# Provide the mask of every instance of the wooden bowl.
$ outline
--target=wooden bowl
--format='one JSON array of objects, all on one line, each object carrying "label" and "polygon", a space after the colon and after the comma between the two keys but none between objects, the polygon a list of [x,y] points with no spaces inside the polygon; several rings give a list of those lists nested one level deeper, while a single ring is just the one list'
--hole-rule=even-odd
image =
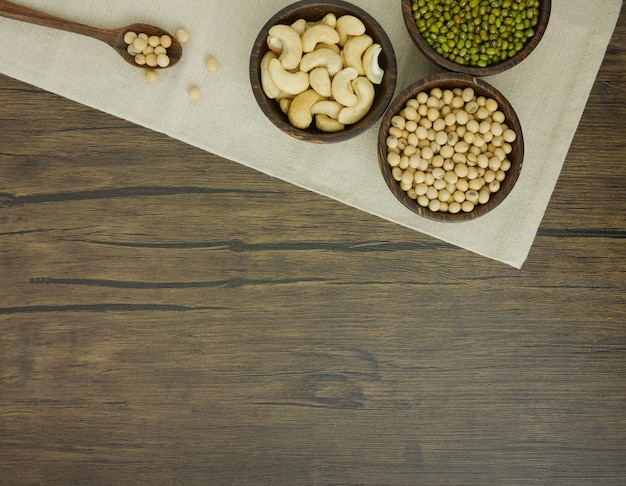
[{"label": "wooden bowl", "polygon": [[[522,129],[518,118],[513,108],[504,95],[491,85],[475,77],[460,73],[442,73],[425,78],[406,88],[392,101],[382,119],[378,139],[378,159],[381,172],[389,188],[396,198],[406,207],[419,215],[429,219],[444,222],[460,222],[474,219],[491,211],[505,199],[514,187],[522,168],[524,152],[524,143]],[[429,92],[434,88],[439,88],[443,90],[466,87],[473,88],[476,96],[482,96],[495,99],[498,104],[498,108],[505,116],[505,122],[508,127],[515,131],[516,139],[511,145],[512,149],[507,158],[511,162],[511,166],[500,185],[500,189],[491,195],[490,200],[485,204],[479,204],[470,212],[459,212],[455,214],[447,212],[432,211],[427,207],[422,207],[404,191],[400,187],[399,183],[392,177],[392,168],[387,161],[387,140],[392,118],[404,108],[408,100],[415,97],[422,91]]]},{"label": "wooden bowl", "polygon": [[[313,2],[305,0],[289,5],[278,12],[269,19],[259,33],[254,44],[250,58],[249,73],[253,93],[263,113],[280,129],[294,138],[315,143],[329,143],[345,141],[365,131],[378,121],[392,99],[396,84],[397,70],[395,54],[389,38],[376,20],[364,10],[349,3],[339,0],[332,0]],[[299,129],[294,127],[280,108],[276,100],[268,98],[261,87],[260,68],[260,61],[269,49],[266,41],[269,29],[276,24],[284,24],[289,25],[299,19],[315,22],[321,20],[327,13],[334,13],[337,17],[348,14],[358,17],[366,27],[366,32],[374,41],[382,46],[379,64],[385,71],[382,83],[375,86],[376,93],[373,105],[364,118],[352,125],[346,125],[344,130],[337,132],[324,132],[316,128],[314,122],[308,129]]]},{"label": "wooden bowl", "polygon": [[425,57],[438,66],[446,69],[450,71],[463,73],[475,76],[484,76],[497,74],[505,71],[517,65],[530,55],[539,43],[547,27],[549,21],[551,9],[551,0],[541,0],[539,11],[539,19],[535,29],[535,34],[527,41],[522,49],[514,56],[506,60],[483,67],[463,65],[453,62],[438,53],[430,46],[419,32],[415,23],[412,10],[412,0],[402,0],[402,10],[404,21],[410,37]]}]

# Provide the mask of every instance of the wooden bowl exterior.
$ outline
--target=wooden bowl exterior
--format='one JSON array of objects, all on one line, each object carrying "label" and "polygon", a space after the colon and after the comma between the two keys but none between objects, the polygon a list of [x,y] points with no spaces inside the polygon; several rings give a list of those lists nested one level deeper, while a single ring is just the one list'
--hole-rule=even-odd
[{"label": "wooden bowl exterior", "polygon": [[539,43],[548,25],[551,11],[551,0],[541,0],[539,11],[539,20],[535,29],[535,34],[514,57],[485,67],[477,67],[462,65],[451,61],[439,54],[429,45],[418,31],[413,15],[411,6],[413,0],[402,0],[402,11],[405,24],[411,38],[423,55],[432,62],[438,66],[446,69],[450,71],[463,73],[475,76],[484,76],[497,74],[505,71],[515,66],[520,63],[529,56]]},{"label": "wooden bowl exterior", "polygon": [[[383,117],[379,131],[378,142],[378,161],[383,176],[389,188],[396,198],[406,207],[419,215],[429,219],[444,222],[460,222],[475,219],[489,212],[501,203],[510,193],[518,179],[522,166],[524,154],[524,143],[521,125],[513,108],[504,95],[491,85],[475,77],[461,73],[441,73],[422,79],[403,90],[392,102]],[[506,124],[517,133],[517,138],[512,144],[512,151],[508,156],[511,166],[502,182],[499,190],[493,194],[487,204],[477,206],[469,213],[460,212],[455,214],[442,212],[434,212],[427,208],[420,206],[403,191],[396,180],[392,176],[392,169],[387,161],[387,150],[386,141],[391,123],[391,118],[401,111],[409,99],[416,97],[418,93],[424,91],[428,92],[434,88],[449,89],[469,87],[473,88],[477,96],[485,96],[495,99],[506,118]]]},{"label": "wooden bowl exterior", "polygon": [[[362,9],[351,4],[340,0],[330,0],[313,3],[305,0],[293,4],[281,10],[269,19],[259,33],[253,47],[250,59],[249,74],[253,93],[262,111],[276,126],[294,138],[316,143],[331,143],[345,141],[365,131],[377,122],[385,111],[393,96],[397,77],[397,68],[394,50],[390,40],[378,22],[369,14]],[[355,124],[347,126],[343,131],[333,133],[320,131],[313,125],[305,130],[295,128],[281,110],[276,100],[269,99],[262,90],[260,75],[260,62],[269,49],[266,41],[269,29],[276,24],[290,24],[301,18],[311,21],[318,21],[332,11],[337,17],[347,14],[353,15],[362,20],[366,27],[366,33],[383,47],[379,62],[385,73],[382,83],[375,86],[376,94],[373,106],[365,117]]]}]

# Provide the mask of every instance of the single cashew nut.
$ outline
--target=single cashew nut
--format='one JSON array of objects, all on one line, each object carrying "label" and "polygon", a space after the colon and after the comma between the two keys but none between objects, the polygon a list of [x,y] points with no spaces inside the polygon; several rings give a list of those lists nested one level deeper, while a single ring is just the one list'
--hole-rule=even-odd
[{"label": "single cashew nut", "polygon": [[270,49],[276,52],[275,49],[279,49],[279,60],[285,69],[289,70],[297,68],[302,57],[302,41],[300,35],[293,29],[286,25],[276,25],[270,28],[268,35],[267,43]]},{"label": "single cashew nut", "polygon": [[291,23],[291,28],[297,32],[300,36],[306,31],[307,27],[307,22],[303,19],[297,19],[292,25]]},{"label": "single cashew nut", "polygon": [[358,101],[355,105],[343,108],[338,115],[338,121],[346,125],[355,123],[364,117],[369,111],[373,104],[375,96],[375,89],[372,83],[365,77],[362,76],[357,78],[352,82]]},{"label": "single cashew nut", "polygon": [[334,119],[337,119],[340,111],[345,107],[336,101],[332,100],[323,100],[315,103],[311,108],[311,113],[314,115],[322,114]]},{"label": "single cashew nut", "polygon": [[343,61],[340,54],[337,53],[330,49],[325,48],[321,48],[308,53],[303,56],[300,65],[300,71],[308,72],[315,68],[323,66],[327,69],[331,77],[337,74],[344,66]]},{"label": "single cashew nut", "polygon": [[317,102],[324,98],[311,88],[294,97],[289,108],[288,115],[289,120],[294,127],[302,129],[308,128],[311,124],[313,120],[313,116],[311,113],[311,107]]},{"label": "single cashew nut", "polygon": [[284,114],[288,114],[289,109],[293,99],[291,98],[281,98],[279,101],[279,105],[281,110]]},{"label": "single cashew nut", "polygon": [[296,95],[306,90],[309,86],[309,78],[308,73],[300,71],[293,73],[286,70],[280,61],[276,58],[269,60],[268,72],[272,80],[280,90],[293,95]]},{"label": "single cashew nut", "polygon": [[319,67],[314,69],[309,72],[309,79],[310,87],[326,98],[330,98],[332,95],[332,90],[331,79],[330,75],[328,71],[325,67]]},{"label": "single cashew nut", "polygon": [[366,28],[362,21],[356,17],[351,15],[343,15],[337,19],[336,28],[339,35],[339,40],[338,45],[344,46],[349,37],[365,34]]},{"label": "single cashew nut", "polygon": [[280,95],[276,98],[279,102],[283,99],[287,98],[288,99],[292,99],[295,95],[288,93],[284,91],[281,91]]},{"label": "single cashew nut", "polygon": [[320,22],[320,23],[328,25],[333,28],[337,27],[336,26],[337,19],[334,13],[329,13],[324,16]]},{"label": "single cashew nut", "polygon": [[341,52],[341,48],[336,44],[318,43],[316,49],[319,49],[324,48],[332,50],[337,53],[340,54]]},{"label": "single cashew nut", "polygon": [[336,74],[331,83],[333,98],[346,107],[350,107],[357,104],[358,98],[353,89],[350,82],[358,77],[358,73],[356,69],[348,66]]},{"label": "single cashew nut", "polygon": [[315,124],[317,128],[321,131],[328,132],[337,132],[342,131],[346,126],[337,120],[330,117],[324,114],[315,114]]},{"label": "single cashew nut", "polygon": [[271,77],[269,71],[269,64],[271,59],[277,59],[277,55],[272,51],[270,49],[263,57],[260,64],[261,78],[261,82],[262,88],[267,97],[271,99],[275,99],[279,97],[282,91],[274,82]]},{"label": "single cashew nut", "polygon": [[304,52],[311,52],[314,50],[318,43],[335,44],[339,43],[339,34],[334,28],[324,24],[316,24],[306,30],[302,36],[302,48]]},{"label": "single cashew nut", "polygon": [[384,76],[384,70],[380,66],[379,61],[380,55],[382,52],[382,48],[380,44],[372,44],[365,52],[363,56],[363,67],[366,76],[373,84],[380,84]]},{"label": "single cashew nut", "polygon": [[268,34],[267,40],[267,44],[270,50],[276,54],[277,54],[277,56],[281,54],[283,46],[282,41],[276,37],[270,37]]},{"label": "single cashew nut", "polygon": [[373,43],[373,39],[369,35],[363,34],[362,35],[350,37],[345,43],[343,51],[344,65],[347,67],[355,67],[360,75],[364,75],[365,73],[362,59],[365,52]]}]

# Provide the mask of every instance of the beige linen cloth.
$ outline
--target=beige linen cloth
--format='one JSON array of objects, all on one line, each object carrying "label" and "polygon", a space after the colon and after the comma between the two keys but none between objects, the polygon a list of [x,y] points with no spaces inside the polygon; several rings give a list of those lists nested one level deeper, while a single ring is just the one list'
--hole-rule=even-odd
[{"label": "beige linen cloth", "polygon": [[[20,4],[91,25],[112,28],[136,22],[153,23],[173,32],[182,26],[192,34],[179,64],[161,73],[157,84],[146,83],[143,70],[130,67],[109,46],[89,38],[6,19],[0,17],[0,71],[4,74],[167,135],[404,226],[520,269],[525,261],[550,198],[619,15],[622,0],[553,0],[550,24],[538,49],[519,65],[505,73],[484,79],[499,89],[512,102],[523,127],[526,149],[524,166],[516,186],[507,199],[492,212],[471,222],[441,223],[420,218],[400,204],[390,193],[379,171],[376,152],[378,124],[359,137],[339,144],[319,145],[293,139],[276,128],[260,111],[252,94],[248,73],[250,51],[259,30],[275,12],[293,2],[289,0],[151,0],[16,0]],[[440,71],[424,59],[412,43],[403,24],[399,0],[351,0],[374,16],[388,33],[397,55],[398,73],[396,93],[422,77]],[[209,74],[203,64],[208,55],[219,59],[220,69]],[[198,85],[204,94],[199,101],[188,100],[187,92],[190,85]]]}]

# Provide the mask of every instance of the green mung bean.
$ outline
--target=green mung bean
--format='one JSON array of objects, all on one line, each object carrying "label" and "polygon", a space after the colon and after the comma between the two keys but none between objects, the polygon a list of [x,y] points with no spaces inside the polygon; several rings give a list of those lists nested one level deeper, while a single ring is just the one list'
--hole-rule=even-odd
[{"label": "green mung bean", "polygon": [[419,32],[434,50],[449,60],[463,65],[483,67],[505,60],[516,55],[523,47],[526,42],[535,35],[535,28],[539,19],[540,0],[412,0],[412,9],[414,21]]}]

